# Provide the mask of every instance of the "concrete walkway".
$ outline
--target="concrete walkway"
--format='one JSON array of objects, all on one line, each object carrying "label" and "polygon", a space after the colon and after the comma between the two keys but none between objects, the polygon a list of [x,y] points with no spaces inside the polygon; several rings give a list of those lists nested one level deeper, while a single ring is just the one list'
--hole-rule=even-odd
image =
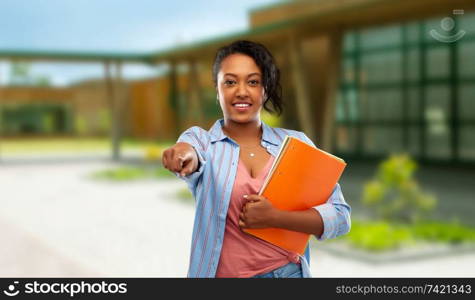
[{"label": "concrete walkway", "polygon": [[381,264],[372,264],[356,260],[350,257],[345,257],[337,256],[314,247],[312,252],[311,263],[312,277],[475,277],[475,253],[459,254],[448,255],[441,257],[419,260],[412,260],[404,262]]},{"label": "concrete walkway", "polygon": [[[176,179],[165,181],[144,181],[132,183],[113,183],[93,181],[87,177],[92,171],[113,167],[111,163],[88,163],[81,162],[65,164],[5,165],[0,166],[0,221],[8,226],[0,226],[0,234],[7,237],[18,236],[18,238],[8,241],[10,246],[2,251],[0,258],[0,276],[85,276],[170,277],[186,275],[193,217],[193,207],[173,199],[174,192],[187,185]],[[39,261],[43,261],[40,269],[34,265]],[[41,249],[36,256],[31,256],[37,249]]]},{"label": "concrete walkway", "polygon": [[[88,175],[97,170],[119,166],[108,161],[82,160],[77,161],[21,163],[0,163],[0,235],[2,239],[0,250],[0,277],[186,277],[194,211],[194,206],[178,201],[175,196],[177,191],[187,186],[177,178],[161,181],[151,180],[122,183],[103,182],[90,179]],[[313,248],[311,268],[314,277],[432,277],[475,276],[475,253],[405,263],[372,265],[349,258],[335,256],[321,249]]]}]

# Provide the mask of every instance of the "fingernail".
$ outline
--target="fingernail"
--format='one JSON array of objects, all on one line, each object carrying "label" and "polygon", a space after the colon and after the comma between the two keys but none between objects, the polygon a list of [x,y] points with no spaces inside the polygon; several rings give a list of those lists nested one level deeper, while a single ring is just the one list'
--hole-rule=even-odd
[{"label": "fingernail", "polygon": [[248,198],[248,195],[245,195],[242,197],[247,198]]}]

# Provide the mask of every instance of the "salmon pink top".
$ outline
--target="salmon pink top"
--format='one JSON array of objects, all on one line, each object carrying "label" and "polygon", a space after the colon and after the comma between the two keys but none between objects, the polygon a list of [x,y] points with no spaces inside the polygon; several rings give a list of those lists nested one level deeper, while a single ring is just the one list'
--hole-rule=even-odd
[{"label": "salmon pink top", "polygon": [[271,168],[274,158],[272,155],[266,165],[256,178],[252,178],[246,168],[243,162],[239,159],[236,178],[234,183],[227,215],[224,239],[216,275],[216,277],[240,278],[245,277],[251,277],[258,274],[266,273],[282,266],[290,262],[299,263],[299,257],[297,253],[293,253],[262,240],[255,237],[242,231],[239,225],[239,215],[245,202],[243,195],[250,194],[257,194],[264,182],[267,175]]}]

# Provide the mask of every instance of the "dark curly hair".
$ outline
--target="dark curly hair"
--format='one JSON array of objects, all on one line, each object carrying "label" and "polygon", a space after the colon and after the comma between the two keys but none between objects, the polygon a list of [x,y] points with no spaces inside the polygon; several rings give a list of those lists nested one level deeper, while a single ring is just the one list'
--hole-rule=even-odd
[{"label": "dark curly hair", "polygon": [[[264,101],[264,109],[271,113],[275,112],[279,115],[283,112],[282,89],[280,82],[280,71],[277,66],[274,58],[267,48],[263,44],[245,40],[238,40],[219,49],[216,54],[213,66],[213,80],[216,87],[217,85],[217,76],[220,70],[222,61],[228,56],[232,54],[238,53],[246,55],[252,58],[262,73],[262,79],[266,98]],[[269,101],[272,103],[273,109],[268,107]]]}]

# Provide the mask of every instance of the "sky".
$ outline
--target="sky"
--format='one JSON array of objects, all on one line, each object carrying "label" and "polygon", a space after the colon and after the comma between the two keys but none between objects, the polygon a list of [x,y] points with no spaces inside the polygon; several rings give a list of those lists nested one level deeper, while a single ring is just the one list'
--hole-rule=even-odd
[{"label": "sky", "polygon": [[[176,0],[170,1],[152,0],[0,0],[0,49],[45,50],[65,51],[144,52],[154,51],[247,29],[249,10],[282,1],[280,0],[238,0],[234,1],[202,0]],[[103,71],[102,66],[95,64],[36,63],[31,66],[31,74],[46,75],[57,85],[63,85],[89,77],[101,77]],[[148,76],[158,71],[154,68],[133,65],[124,67],[124,75],[129,78]],[[0,83],[8,82],[9,66],[4,60],[0,65]]]}]

